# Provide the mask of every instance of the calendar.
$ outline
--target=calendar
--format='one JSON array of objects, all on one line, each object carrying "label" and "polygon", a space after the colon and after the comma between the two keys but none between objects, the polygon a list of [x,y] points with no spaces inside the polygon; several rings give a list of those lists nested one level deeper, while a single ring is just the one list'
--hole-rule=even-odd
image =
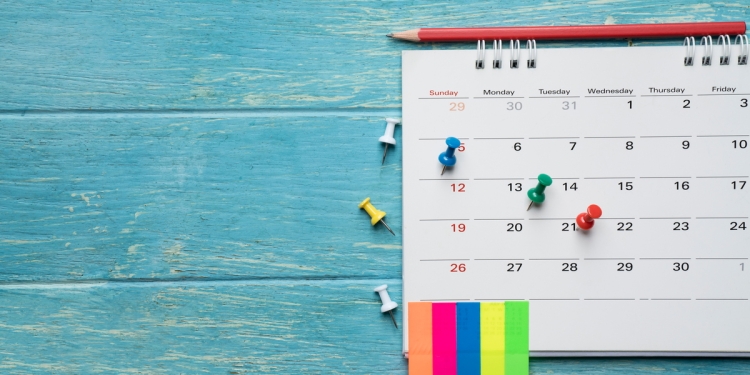
[{"label": "calendar", "polygon": [[[708,51],[698,46],[692,66],[686,63],[686,47],[540,48],[531,64],[528,51],[522,49],[516,69],[507,53],[499,69],[488,63],[481,69],[475,68],[476,51],[403,51],[403,257],[404,303],[419,301],[529,301],[529,344],[531,356],[750,356],[750,166],[750,67],[741,63],[743,46],[733,45]],[[554,182],[545,190],[545,202],[529,206],[528,190],[537,187],[539,174],[548,174]],[[603,211],[589,231],[576,225],[576,217],[594,203]],[[456,165],[444,169],[437,156],[447,150],[446,137],[458,138],[461,145],[455,149]],[[408,326],[404,338],[405,353],[409,346]]]}]

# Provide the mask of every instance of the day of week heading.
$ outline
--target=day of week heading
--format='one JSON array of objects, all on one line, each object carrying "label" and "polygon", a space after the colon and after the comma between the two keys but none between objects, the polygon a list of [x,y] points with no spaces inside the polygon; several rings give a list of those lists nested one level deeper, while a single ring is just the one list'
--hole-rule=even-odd
[{"label": "day of week heading", "polygon": [[649,87],[650,94],[651,93],[684,93],[685,89],[683,88],[679,88],[675,87],[671,88],[659,88]]},{"label": "day of week heading", "polygon": [[430,90],[429,93],[430,96],[457,96],[459,92],[455,91],[448,90],[446,91],[440,91]]},{"label": "day of week heading", "polygon": [[539,89],[540,94],[543,95],[568,95],[570,94],[570,90],[559,89],[553,90]]},{"label": "day of week heading", "polygon": [[511,96],[513,95],[515,91],[505,90],[500,91],[492,90],[483,90],[483,95],[502,96]]},{"label": "day of week heading", "polygon": [[712,87],[712,92],[735,92],[736,88],[734,87],[724,87],[726,86],[718,87],[714,87],[716,86]]},{"label": "day of week heading", "polygon": [[588,91],[589,94],[627,94],[629,95],[633,93],[633,89],[622,88],[616,89],[601,89],[589,88]]}]

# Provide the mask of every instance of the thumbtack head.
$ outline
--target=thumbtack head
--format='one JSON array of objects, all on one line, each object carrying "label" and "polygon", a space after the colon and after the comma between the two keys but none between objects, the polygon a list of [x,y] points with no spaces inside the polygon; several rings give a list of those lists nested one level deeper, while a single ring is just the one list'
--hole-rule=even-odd
[{"label": "thumbtack head", "polygon": [[396,145],[396,139],[394,138],[395,126],[401,122],[401,119],[390,118],[386,118],[387,125],[385,130],[384,135],[379,138],[379,142],[384,143],[384,151],[381,163],[381,165],[384,163],[389,145]]},{"label": "thumbtack head", "polygon": [[385,284],[375,288],[375,292],[379,293],[382,303],[381,309],[381,313],[385,313],[398,307],[398,304],[390,299],[390,297],[387,291],[387,286]]},{"label": "thumbtack head", "polygon": [[448,147],[446,151],[439,154],[438,161],[445,167],[453,167],[456,163],[455,151],[461,144],[460,140],[454,137],[448,137],[446,140],[446,144]]},{"label": "thumbtack head", "polygon": [[395,126],[401,122],[399,119],[390,118],[386,118],[387,125],[385,130],[384,135],[379,138],[379,142],[394,145],[397,143],[394,137]]},{"label": "thumbtack head", "polygon": [[[528,198],[534,203],[543,203],[545,199],[545,196],[544,192],[546,188],[552,184],[553,180],[549,175],[545,174],[539,174],[538,177],[538,183],[535,187],[530,189],[527,193]],[[531,203],[529,207],[531,207]]]},{"label": "thumbtack head", "polygon": [[592,204],[587,207],[587,211],[579,214],[576,218],[576,223],[580,229],[584,230],[588,230],[592,228],[595,223],[595,219],[600,218],[602,214],[602,210],[598,205]]},{"label": "thumbtack head", "polygon": [[397,308],[398,304],[390,299],[387,290],[387,285],[384,284],[374,289],[379,295],[382,302],[381,313],[389,312],[389,313],[396,328],[398,328],[397,323],[393,314],[393,310]]},{"label": "thumbtack head", "polygon": [[391,229],[385,222],[383,219],[386,215],[386,212],[379,210],[370,202],[370,198],[368,197],[363,200],[358,206],[360,209],[364,209],[371,218],[371,225],[375,226],[378,222],[382,223],[395,237],[395,233]]}]

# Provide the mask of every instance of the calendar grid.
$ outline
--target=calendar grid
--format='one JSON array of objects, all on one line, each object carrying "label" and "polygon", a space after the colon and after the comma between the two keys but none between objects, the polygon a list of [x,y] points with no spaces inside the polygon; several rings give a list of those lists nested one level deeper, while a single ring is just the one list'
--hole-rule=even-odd
[{"label": "calendar grid", "polygon": [[[750,353],[750,321],[750,259],[750,232],[746,231],[750,215],[750,151],[747,147],[750,130],[747,103],[750,80],[746,66],[683,67],[680,47],[540,50],[537,69],[474,69],[463,64],[472,60],[469,51],[404,51],[403,63],[404,301],[530,301],[530,345],[533,356],[608,352],[614,355],[694,353]],[[536,185],[540,172],[553,177],[543,203],[530,204],[527,192]],[[604,213],[590,230],[581,230],[575,218],[591,204],[598,204]],[[436,156],[446,150],[446,137],[458,137],[457,164],[443,170]]]}]

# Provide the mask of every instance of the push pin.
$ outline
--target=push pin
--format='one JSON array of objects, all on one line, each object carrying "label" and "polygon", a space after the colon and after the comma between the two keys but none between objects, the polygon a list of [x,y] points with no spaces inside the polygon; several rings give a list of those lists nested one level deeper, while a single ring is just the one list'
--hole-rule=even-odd
[{"label": "push pin", "polygon": [[398,327],[395,318],[393,314],[393,310],[397,308],[398,304],[390,299],[389,295],[387,291],[387,285],[384,284],[374,289],[375,292],[379,293],[380,298],[382,302],[381,313],[389,312],[393,322],[397,329]]},{"label": "push pin", "polygon": [[544,191],[547,187],[551,185],[553,181],[551,177],[545,174],[540,174],[538,177],[538,182],[537,186],[531,189],[527,193],[527,195],[531,201],[527,209],[527,212],[532,206],[534,202],[540,204],[545,201],[545,196]]},{"label": "push pin", "polygon": [[587,212],[581,213],[576,217],[576,222],[579,228],[583,230],[591,229],[594,225],[594,219],[600,218],[602,214],[602,209],[597,205],[593,204],[588,206]]},{"label": "push pin", "polygon": [[384,163],[389,145],[396,145],[396,141],[394,137],[395,126],[400,123],[399,119],[390,118],[386,118],[387,124],[384,135],[379,138],[379,142],[384,143],[384,152],[381,165]]},{"label": "push pin", "polygon": [[359,204],[358,207],[365,210],[371,217],[371,223],[373,226],[380,222],[395,236],[395,234],[388,225],[384,222],[383,218],[386,216],[386,212],[376,209],[370,201],[370,198],[368,197]]},{"label": "push pin", "polygon": [[441,164],[443,164],[443,168],[441,174],[442,176],[447,166],[448,167],[453,167],[456,163],[455,151],[461,144],[460,140],[454,137],[449,137],[445,140],[448,147],[447,150],[439,155],[438,159]]}]

